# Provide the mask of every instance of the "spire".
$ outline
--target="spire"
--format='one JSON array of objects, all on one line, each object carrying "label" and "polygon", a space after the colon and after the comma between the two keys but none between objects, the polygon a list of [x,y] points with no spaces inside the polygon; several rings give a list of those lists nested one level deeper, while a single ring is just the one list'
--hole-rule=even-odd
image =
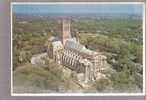
[{"label": "spire", "polygon": [[77,40],[78,44],[79,42],[79,32],[76,32],[75,36]]}]

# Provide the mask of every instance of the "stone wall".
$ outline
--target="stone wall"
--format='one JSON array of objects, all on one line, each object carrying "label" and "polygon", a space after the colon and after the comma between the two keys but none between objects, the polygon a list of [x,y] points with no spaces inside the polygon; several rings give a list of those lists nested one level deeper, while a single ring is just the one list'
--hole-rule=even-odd
[{"label": "stone wall", "polygon": [[89,55],[87,59],[84,53],[84,55],[77,51],[69,49],[62,49],[57,51],[54,54],[54,55],[53,59],[59,64],[61,64],[78,73],[83,73],[85,77],[85,82],[92,81],[96,80],[96,78],[98,74],[99,71],[100,73],[102,66],[104,66],[104,64],[105,60],[103,56],[98,54],[99,55],[94,55],[93,57],[89,57]]}]

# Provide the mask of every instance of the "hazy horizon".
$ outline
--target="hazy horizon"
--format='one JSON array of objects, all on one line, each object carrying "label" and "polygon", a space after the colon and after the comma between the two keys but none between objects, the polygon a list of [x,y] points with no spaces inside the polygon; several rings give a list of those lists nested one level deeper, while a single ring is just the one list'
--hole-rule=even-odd
[{"label": "hazy horizon", "polygon": [[24,4],[20,4],[18,5],[12,5],[12,12],[18,14],[40,14],[44,15],[46,14],[50,15],[52,14],[57,15],[61,14],[62,15],[93,15],[113,15],[111,14],[118,15],[133,15],[142,16],[143,11],[143,7],[142,4],[111,4],[103,4],[105,5],[97,4],[68,4],[56,5],[58,4],[45,5],[37,4],[39,5],[35,5],[29,4],[31,5]]}]

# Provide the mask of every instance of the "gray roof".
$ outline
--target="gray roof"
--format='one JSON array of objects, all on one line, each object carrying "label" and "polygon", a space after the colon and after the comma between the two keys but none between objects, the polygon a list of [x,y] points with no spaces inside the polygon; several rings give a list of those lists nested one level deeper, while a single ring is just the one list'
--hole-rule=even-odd
[{"label": "gray roof", "polygon": [[69,41],[68,39],[65,43],[64,47],[67,48],[74,49],[81,52],[88,54],[92,54],[96,52],[93,51],[88,49],[83,45],[82,45],[79,43],[71,39]]},{"label": "gray roof", "polygon": [[85,46],[81,45],[75,41],[71,40],[67,40],[65,43],[65,48],[68,48],[80,50]]}]

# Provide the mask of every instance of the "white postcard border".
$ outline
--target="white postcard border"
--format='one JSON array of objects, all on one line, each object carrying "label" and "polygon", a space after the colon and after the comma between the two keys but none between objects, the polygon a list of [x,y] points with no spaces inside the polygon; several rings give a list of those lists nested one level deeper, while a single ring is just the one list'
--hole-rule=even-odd
[{"label": "white postcard border", "polygon": [[[144,96],[145,94],[145,73],[146,75],[145,70],[145,3],[143,2],[11,2],[10,6],[11,10],[10,19],[11,17],[11,96]],[[14,93],[13,90],[13,63],[12,56],[13,58],[12,51],[12,43],[13,45],[12,38],[12,28],[13,30],[12,21],[12,15],[13,17],[12,9],[13,5],[21,5],[19,4],[23,5],[24,4],[31,5],[29,4],[33,5],[37,5],[39,4],[46,5],[51,4],[49,5],[56,4],[94,4],[92,5],[97,4],[142,4],[143,6],[143,92],[141,93]]]}]

